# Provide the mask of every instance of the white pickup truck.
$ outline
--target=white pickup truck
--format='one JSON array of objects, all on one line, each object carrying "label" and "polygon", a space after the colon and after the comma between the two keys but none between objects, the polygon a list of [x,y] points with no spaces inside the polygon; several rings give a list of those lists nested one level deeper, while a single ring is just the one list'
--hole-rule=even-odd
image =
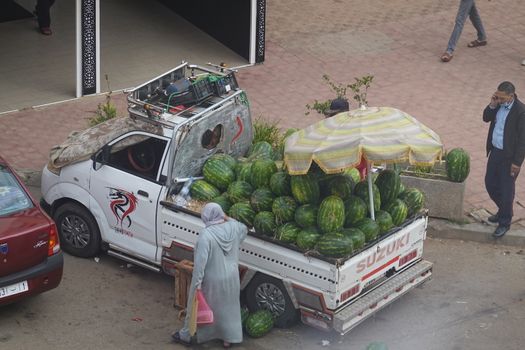
[{"label": "white pickup truck", "polygon": [[[249,105],[245,93],[237,85],[234,72],[184,64],[134,89],[128,96],[130,116],[103,124],[71,137],[62,145],[53,151],[50,163],[44,168],[41,187],[45,203],[57,224],[63,249],[76,256],[87,257],[95,255],[102,249],[111,255],[143,267],[173,275],[176,262],[186,259],[192,260],[193,248],[203,224],[196,211],[177,205],[174,199],[190,176],[198,176],[206,159],[217,152],[229,153],[237,157],[245,154],[253,137]],[[410,290],[431,278],[432,263],[422,260],[423,247],[426,236],[427,216],[422,212],[346,259],[334,259],[309,255],[297,249],[251,232],[242,245],[240,256],[240,273],[243,296],[250,309],[266,307],[277,315],[277,326],[288,326],[300,319],[306,324],[325,330],[333,330],[344,334],[365,319]]]}]

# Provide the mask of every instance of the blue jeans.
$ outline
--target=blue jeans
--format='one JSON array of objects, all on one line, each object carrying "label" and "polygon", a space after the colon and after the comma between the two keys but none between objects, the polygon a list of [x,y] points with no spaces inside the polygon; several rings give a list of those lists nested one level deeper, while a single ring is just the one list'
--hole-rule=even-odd
[{"label": "blue jeans", "polygon": [[473,25],[477,31],[477,37],[478,41],[486,41],[486,34],[482,24],[481,19],[477,10],[475,4],[474,0],[460,0],[460,4],[456,18],[454,28],[448,43],[447,52],[451,54],[454,52],[455,48],[463,29],[467,16],[468,15]]}]

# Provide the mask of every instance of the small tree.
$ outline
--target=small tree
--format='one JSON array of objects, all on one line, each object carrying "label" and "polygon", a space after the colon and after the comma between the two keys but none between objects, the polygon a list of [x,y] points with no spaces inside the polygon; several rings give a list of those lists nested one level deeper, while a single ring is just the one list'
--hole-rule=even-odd
[{"label": "small tree", "polygon": [[[367,97],[367,91],[371,84],[373,79],[373,75],[367,75],[360,78],[355,78],[355,83],[351,84],[335,83],[326,73],[322,77],[324,81],[335,95],[335,99],[342,99],[348,101],[347,92],[349,88],[353,93],[353,99],[359,103],[359,107],[367,104],[366,95]],[[316,100],[315,99],[313,104],[307,104],[305,115],[309,115],[312,110],[314,110],[321,114],[325,115],[330,108],[330,106],[332,99],[322,101]],[[362,91],[363,87],[365,91]]]},{"label": "small tree", "polygon": [[96,111],[94,112],[95,116],[90,118],[89,119],[89,126],[94,126],[101,123],[113,118],[117,117],[117,111],[116,106],[112,103],[111,98],[112,90],[111,92],[108,76],[106,73],[105,78],[107,84],[108,90],[106,96],[105,103],[99,103]]}]

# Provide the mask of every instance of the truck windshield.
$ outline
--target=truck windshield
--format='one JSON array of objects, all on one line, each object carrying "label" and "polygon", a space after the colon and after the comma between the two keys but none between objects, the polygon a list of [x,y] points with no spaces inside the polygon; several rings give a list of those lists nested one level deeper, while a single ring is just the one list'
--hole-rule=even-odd
[{"label": "truck windshield", "polygon": [[15,177],[7,167],[0,165],[0,216],[5,216],[21,210],[29,208],[33,206],[31,201]]}]

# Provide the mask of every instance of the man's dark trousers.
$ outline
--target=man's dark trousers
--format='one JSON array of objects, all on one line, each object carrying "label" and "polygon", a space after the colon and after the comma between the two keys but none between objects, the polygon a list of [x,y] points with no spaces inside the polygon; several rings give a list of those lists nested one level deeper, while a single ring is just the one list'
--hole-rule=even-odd
[{"label": "man's dark trousers", "polygon": [[513,204],[515,193],[515,177],[510,176],[511,166],[511,159],[506,157],[504,151],[496,148],[493,148],[490,152],[487,165],[487,169],[485,177],[485,185],[490,198],[495,202],[499,209],[497,214],[500,226],[510,226],[513,214]]},{"label": "man's dark trousers", "polygon": [[53,4],[54,4],[55,0],[37,0],[36,9],[38,19],[39,27],[42,28],[50,27],[51,20],[50,15],[50,9]]}]

